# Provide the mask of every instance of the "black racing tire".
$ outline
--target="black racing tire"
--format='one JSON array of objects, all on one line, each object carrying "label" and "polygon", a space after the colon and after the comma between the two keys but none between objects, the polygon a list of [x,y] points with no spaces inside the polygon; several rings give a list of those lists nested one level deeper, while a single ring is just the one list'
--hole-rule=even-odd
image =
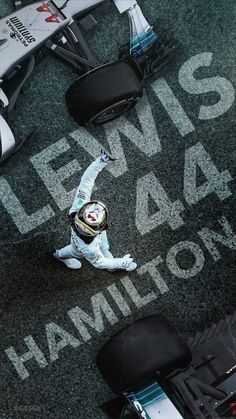
[{"label": "black racing tire", "polygon": [[97,356],[97,365],[104,379],[115,394],[119,394],[140,383],[145,382],[155,376],[157,371],[163,377],[178,369],[182,369],[187,367],[191,361],[192,357],[190,350],[177,331],[163,316],[158,315],[154,315],[140,319],[123,329],[111,338],[100,350]]},{"label": "black racing tire", "polygon": [[126,112],[134,106],[139,98],[142,97],[143,91],[141,83],[132,67],[127,62],[117,61],[99,67],[85,74],[73,83],[66,93],[66,102],[69,113],[78,124],[82,126],[97,126],[113,120],[117,118]]}]

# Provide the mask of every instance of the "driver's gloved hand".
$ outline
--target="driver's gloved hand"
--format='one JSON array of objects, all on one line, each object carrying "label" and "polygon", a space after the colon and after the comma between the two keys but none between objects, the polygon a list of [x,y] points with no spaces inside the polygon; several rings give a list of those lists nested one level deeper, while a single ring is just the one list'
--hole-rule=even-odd
[{"label": "driver's gloved hand", "polygon": [[113,157],[107,153],[106,154],[105,150],[101,150],[101,161],[107,163],[110,161],[113,161],[117,160],[117,159]]}]

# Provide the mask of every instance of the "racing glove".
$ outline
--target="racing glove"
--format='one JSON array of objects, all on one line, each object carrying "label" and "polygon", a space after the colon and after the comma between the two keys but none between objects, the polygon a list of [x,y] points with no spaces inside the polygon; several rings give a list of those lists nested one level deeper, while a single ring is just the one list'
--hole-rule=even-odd
[{"label": "racing glove", "polygon": [[107,163],[110,161],[113,161],[117,160],[117,159],[113,157],[107,153],[106,154],[105,150],[101,150],[101,161]]}]

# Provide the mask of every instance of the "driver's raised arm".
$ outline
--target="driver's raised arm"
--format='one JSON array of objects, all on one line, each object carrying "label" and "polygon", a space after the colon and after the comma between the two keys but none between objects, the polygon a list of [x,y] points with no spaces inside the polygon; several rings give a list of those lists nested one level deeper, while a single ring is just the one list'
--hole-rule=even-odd
[{"label": "driver's raised arm", "polygon": [[76,192],[74,200],[71,208],[69,213],[75,212],[80,209],[82,205],[90,200],[95,181],[99,173],[109,163],[110,159],[105,152],[102,152],[100,157],[93,161],[88,168],[87,168],[82,176],[79,186]]}]

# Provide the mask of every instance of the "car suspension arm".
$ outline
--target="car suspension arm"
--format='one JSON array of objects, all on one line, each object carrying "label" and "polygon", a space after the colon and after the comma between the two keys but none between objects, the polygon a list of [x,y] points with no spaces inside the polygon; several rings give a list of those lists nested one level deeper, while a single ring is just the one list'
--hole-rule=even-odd
[{"label": "car suspension arm", "polygon": [[46,46],[49,50],[50,50],[57,56],[61,58],[69,63],[73,65],[77,62],[83,65],[86,69],[87,70],[94,68],[94,65],[90,62],[84,58],[56,44],[51,41],[47,41]]},{"label": "car suspension arm", "polygon": [[73,40],[73,42],[78,50],[88,61],[91,67],[95,68],[96,67],[101,64],[97,61],[97,60],[93,55],[89,48],[89,47],[84,38],[78,25],[74,20],[72,17],[70,21],[67,27],[67,28],[70,33]]}]

